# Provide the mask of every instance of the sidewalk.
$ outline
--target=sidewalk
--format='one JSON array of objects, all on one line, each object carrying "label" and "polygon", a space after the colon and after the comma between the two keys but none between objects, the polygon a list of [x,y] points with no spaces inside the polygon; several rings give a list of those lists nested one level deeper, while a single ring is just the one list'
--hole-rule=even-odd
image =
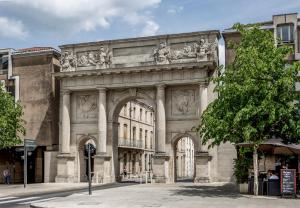
[{"label": "sidewalk", "polygon": [[[88,188],[88,184],[86,183],[37,183],[35,184],[28,184],[26,188],[24,188],[23,184],[12,184],[10,185],[0,184],[0,197],[15,196],[24,196],[38,194],[51,193],[61,191],[68,191],[81,189]],[[92,187],[96,187],[101,186],[104,184],[92,184]]]},{"label": "sidewalk", "polygon": [[33,203],[30,208],[92,208],[96,207],[107,208],[148,208],[152,207],[169,208],[182,208],[186,207],[191,208],[198,208],[202,207],[207,208],[284,208],[289,207],[293,208],[299,207],[300,200],[296,199],[264,198],[253,198],[245,197],[238,193],[236,186],[229,184],[203,184],[181,183],[175,184],[145,184],[134,186],[125,186],[112,189],[98,190],[93,192],[93,195],[90,196],[86,193],[75,194],[65,197],[59,199],[55,199],[47,202]]}]

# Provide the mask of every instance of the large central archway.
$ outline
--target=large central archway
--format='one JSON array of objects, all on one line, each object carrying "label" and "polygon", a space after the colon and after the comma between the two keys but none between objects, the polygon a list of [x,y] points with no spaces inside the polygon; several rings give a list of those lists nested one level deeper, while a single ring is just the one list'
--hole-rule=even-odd
[{"label": "large central archway", "polygon": [[[152,166],[152,156],[155,150],[155,127],[155,103],[151,95],[151,89],[148,89],[147,93],[144,91],[140,91],[137,89],[132,89],[130,90],[126,90],[118,94],[118,98],[115,104],[112,108],[109,118],[113,125],[112,138],[114,169],[115,176],[117,181],[123,180],[138,181],[141,176]],[[145,112],[149,111],[148,120],[150,122],[144,122],[145,118]],[[148,142],[151,138],[152,142]]]}]

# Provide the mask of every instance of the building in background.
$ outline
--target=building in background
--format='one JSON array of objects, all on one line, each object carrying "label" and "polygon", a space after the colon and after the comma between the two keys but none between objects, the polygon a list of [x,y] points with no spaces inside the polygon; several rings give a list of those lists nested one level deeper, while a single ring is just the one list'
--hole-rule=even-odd
[{"label": "building in background", "polygon": [[130,101],[124,105],[120,112],[118,120],[118,131],[119,135],[118,142],[118,147],[119,161],[120,173],[123,174],[126,170],[128,178],[136,177],[145,172],[146,171],[152,171],[152,158],[155,150],[154,139],[154,112],[152,107],[138,100]]},{"label": "building in background", "polygon": [[[20,101],[21,105],[23,106],[26,134],[23,138],[36,140],[38,146],[33,152],[29,152],[28,157],[28,183],[41,182],[48,182],[53,181],[56,173],[56,152],[58,149],[58,119],[59,97],[57,93],[59,93],[59,82],[53,78],[52,73],[59,71],[60,65],[59,61],[60,53],[55,49],[48,47],[35,47],[31,48],[17,50],[11,49],[0,49],[0,79],[6,90],[14,96],[16,101]],[[22,145],[0,151],[0,173],[7,167],[11,170],[13,184],[23,182],[23,159],[22,161],[23,152]],[[1,176],[0,183],[4,182]]]},{"label": "building in background", "polygon": [[184,179],[188,178],[193,179],[194,175],[194,145],[192,139],[189,138],[189,137],[185,137],[181,139],[180,139],[177,144],[176,155],[176,163],[177,179]]},{"label": "building in background", "polygon": [[[296,61],[300,60],[300,20],[297,13],[293,13],[289,14],[274,15],[271,21],[256,23],[261,25],[261,29],[271,30],[274,34],[274,37],[278,40],[276,43],[279,48],[282,45],[287,45],[293,48],[294,53],[289,56],[288,59],[290,61]],[[239,42],[240,38],[241,38],[240,33],[235,30],[231,29],[223,30],[222,36],[223,35],[225,42],[225,64],[227,65],[233,62],[234,58],[234,53],[233,49],[229,48],[228,45],[229,42]]]},{"label": "building in background", "polygon": [[[286,14],[273,15],[272,20],[258,23],[261,29],[269,30],[273,33],[276,40],[276,44],[278,48],[283,45],[287,45],[293,49],[293,53],[288,56],[286,60],[287,64],[295,62],[300,60],[300,20],[297,13],[292,13]],[[232,29],[228,29],[222,32],[225,42],[225,65],[231,64],[234,60],[235,55],[234,50],[228,47],[229,43],[232,42],[238,43],[240,41],[241,37],[240,33]],[[259,168],[260,171],[276,170],[274,164],[277,164],[281,160],[278,155],[270,155],[260,161]],[[290,164],[293,164],[289,168],[294,168],[300,170],[300,157],[296,156],[295,158],[290,159]],[[300,82],[298,82],[295,87],[297,91],[300,91]]]}]

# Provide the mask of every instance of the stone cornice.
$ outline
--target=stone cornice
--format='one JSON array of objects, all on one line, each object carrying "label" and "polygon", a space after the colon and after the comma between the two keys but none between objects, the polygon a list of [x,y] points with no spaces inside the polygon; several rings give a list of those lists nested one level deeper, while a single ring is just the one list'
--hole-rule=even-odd
[{"label": "stone cornice", "polygon": [[205,68],[209,70],[213,70],[217,67],[216,66],[215,62],[211,61],[204,61],[202,62],[178,63],[174,64],[157,65],[145,66],[127,67],[117,68],[101,69],[81,70],[69,72],[59,72],[53,74],[57,78],[82,77],[83,76],[97,76],[113,74],[123,74],[134,73],[153,72],[173,70],[190,69],[200,69]]},{"label": "stone cornice", "polygon": [[107,44],[120,43],[137,42],[144,41],[157,40],[173,38],[177,38],[193,36],[199,36],[212,35],[216,35],[218,39],[219,37],[220,39],[220,31],[218,30],[211,30],[209,31],[202,31],[186,33],[172,34],[161,35],[144,37],[131,38],[123,39],[109,40],[93,42],[81,43],[75,44],[71,44],[63,45],[59,46],[59,48],[64,49],[71,49],[77,47],[87,47],[91,46]]}]

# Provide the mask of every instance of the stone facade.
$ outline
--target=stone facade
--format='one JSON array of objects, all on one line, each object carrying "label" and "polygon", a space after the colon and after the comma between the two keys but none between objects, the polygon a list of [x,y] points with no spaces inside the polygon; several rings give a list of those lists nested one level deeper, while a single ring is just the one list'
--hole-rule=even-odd
[{"label": "stone facade", "polygon": [[[10,49],[6,54],[8,62],[6,71],[2,70],[0,78],[5,85],[6,89],[14,96],[16,101],[20,101],[24,112],[23,118],[25,122],[26,134],[23,138],[36,140],[38,146],[36,150],[31,153],[28,157],[28,182],[53,182],[56,175],[56,156],[58,148],[58,107],[59,84],[51,74],[59,71],[60,67],[59,59],[60,53],[52,48],[30,48],[17,50]],[[0,173],[6,166],[10,169],[12,174],[14,183],[19,183],[23,181],[23,162],[21,158],[23,154],[19,147],[12,147],[7,154],[6,150],[1,150],[0,169]]]},{"label": "stone facade", "polygon": [[[116,181],[120,173],[118,138],[118,116],[122,108],[128,101],[142,99],[154,108],[155,116],[155,153],[153,157],[153,174],[155,182],[173,183],[175,179],[175,146],[178,140],[184,137],[189,137],[193,140],[195,151],[195,170],[194,181],[198,182],[209,181],[231,181],[232,175],[232,160],[222,160],[225,158],[219,155],[223,150],[222,146],[208,150],[206,146],[201,146],[201,140],[193,130],[193,127],[199,124],[199,118],[206,106],[217,97],[213,92],[214,85],[209,81],[211,77],[216,75],[215,70],[218,65],[218,43],[219,31],[207,31],[190,33],[137,38],[65,45],[60,47],[63,55],[61,61],[62,67],[60,72],[54,75],[61,83],[59,151],[56,182],[78,182],[80,156],[78,152],[81,144],[91,138],[95,141],[97,152],[94,158],[94,171],[98,171],[98,176],[104,183]],[[81,96],[85,96],[88,101],[85,107],[79,101]],[[218,162],[227,165],[228,169],[218,170]]]}]

